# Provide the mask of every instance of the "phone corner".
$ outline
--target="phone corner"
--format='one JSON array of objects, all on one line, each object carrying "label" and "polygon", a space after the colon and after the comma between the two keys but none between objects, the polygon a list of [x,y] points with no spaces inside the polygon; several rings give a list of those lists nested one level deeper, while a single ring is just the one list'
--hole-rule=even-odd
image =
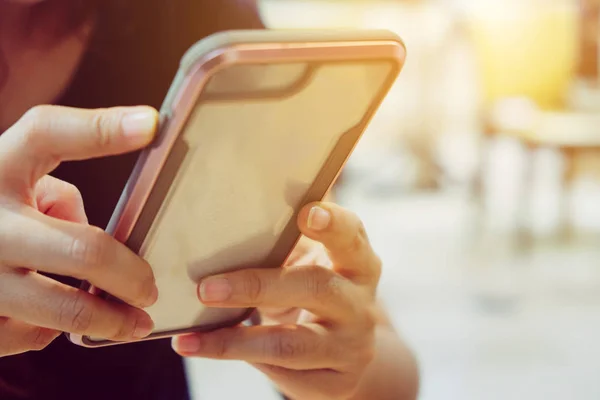
[{"label": "phone corner", "polygon": [[85,346],[84,341],[84,339],[82,335],[78,335],[70,333],[64,333],[65,338],[70,342],[73,344],[84,347]]}]

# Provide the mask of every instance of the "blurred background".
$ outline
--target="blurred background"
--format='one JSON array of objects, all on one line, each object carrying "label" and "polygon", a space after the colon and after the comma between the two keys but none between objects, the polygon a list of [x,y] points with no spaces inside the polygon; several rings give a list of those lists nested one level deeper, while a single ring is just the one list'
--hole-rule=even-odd
[{"label": "blurred background", "polygon": [[[337,191],[338,201],[354,210],[363,218],[375,247],[385,261],[380,293],[396,326],[417,354],[422,371],[422,400],[519,399],[600,399],[600,391],[600,251],[600,0],[261,0],[264,20],[270,28],[328,28],[339,27],[384,28],[397,32],[407,43],[408,57],[404,71],[348,164]],[[242,363],[191,360],[190,371],[198,399],[277,399],[262,376]]]}]

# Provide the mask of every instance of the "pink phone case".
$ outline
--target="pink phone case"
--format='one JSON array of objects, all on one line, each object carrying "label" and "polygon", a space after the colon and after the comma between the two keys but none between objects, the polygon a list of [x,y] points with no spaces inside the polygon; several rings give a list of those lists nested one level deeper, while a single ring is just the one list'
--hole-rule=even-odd
[{"label": "pink phone case", "polygon": [[[248,229],[242,219],[233,217],[238,209],[246,207],[251,197],[273,193],[273,203],[259,204],[253,213],[265,212],[271,234],[248,251],[248,246],[228,247],[224,253],[210,253],[211,264],[194,263],[190,259],[203,258],[192,252],[185,258],[191,283],[206,274],[233,270],[251,265],[279,267],[283,265],[300,237],[295,218],[303,205],[323,198],[335,180],[359,139],[400,72],[405,58],[405,48],[398,36],[386,31],[235,31],[214,35],[198,43],[183,57],[180,69],[161,110],[161,124],[158,139],[141,154],[107,229],[109,233],[148,260],[155,270],[158,282],[166,282],[167,267],[162,267],[169,241],[175,246],[188,241],[193,232],[198,238],[206,233],[200,228],[210,216],[220,221],[227,215],[231,236]],[[173,304],[165,300],[157,314],[166,318],[163,326],[145,340],[163,338],[191,332],[211,330],[239,324],[249,317],[253,310],[201,310],[197,319],[189,318],[193,323],[179,325],[166,321],[186,309],[186,300],[177,301],[172,293]],[[293,201],[289,201],[267,173],[279,176],[277,169],[263,160],[281,163],[281,182],[292,183]],[[88,347],[98,347],[121,343],[69,334],[71,342]],[[268,189],[252,191],[252,185],[244,183],[250,175],[240,175],[248,164],[258,182],[269,181]],[[202,189],[185,191],[197,182],[204,182],[202,187],[214,187],[214,195],[204,200]],[[248,186],[247,192],[226,197],[221,186],[231,181],[230,190]],[[203,244],[223,237],[216,222],[212,227],[213,235],[204,237]],[[113,301],[119,300],[88,284],[83,289]],[[237,138],[246,144],[247,152],[232,153]],[[250,160],[245,164],[229,163],[222,158],[231,157],[236,161],[247,154]],[[253,157],[252,147],[260,143],[264,152]],[[190,207],[188,222],[183,220],[181,208]],[[272,161],[273,154],[284,153],[291,156]],[[268,214],[271,209],[285,211],[281,216]],[[259,246],[265,247],[261,255],[251,253]],[[218,170],[211,169],[204,164],[214,162]],[[209,214],[223,204],[224,211]],[[215,157],[216,151],[222,151],[223,157]],[[222,175],[225,183],[216,179]],[[233,256],[237,261],[225,261]],[[179,241],[172,238],[181,234]],[[312,147],[302,148],[309,142]]]}]

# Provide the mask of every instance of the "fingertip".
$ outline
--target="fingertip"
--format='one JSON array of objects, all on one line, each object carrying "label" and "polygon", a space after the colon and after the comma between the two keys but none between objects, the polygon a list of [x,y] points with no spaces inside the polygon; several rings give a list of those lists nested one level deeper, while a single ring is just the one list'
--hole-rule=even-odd
[{"label": "fingertip", "polygon": [[153,305],[158,301],[159,295],[159,290],[154,280],[153,279],[152,289],[151,287],[150,293],[146,307],[149,307]]},{"label": "fingertip", "polygon": [[313,236],[316,234],[322,233],[330,229],[333,221],[333,216],[331,208],[326,203],[315,202],[304,207],[299,214],[298,220],[298,224],[301,231],[309,236]]},{"label": "fingertip", "polygon": [[156,109],[148,106],[138,106],[128,110],[122,119],[121,124],[123,131],[123,135],[133,141],[138,145],[142,145],[150,143],[154,137],[158,126],[159,115]]},{"label": "fingertip", "polygon": [[154,323],[151,318],[148,314],[140,310],[140,311],[137,317],[136,323],[133,334],[133,339],[142,339],[146,338],[152,334],[154,330]]},{"label": "fingertip", "polygon": [[191,335],[178,336],[172,337],[172,347],[175,352],[183,356],[190,355],[199,352],[201,344],[200,337],[196,334],[189,334]]}]

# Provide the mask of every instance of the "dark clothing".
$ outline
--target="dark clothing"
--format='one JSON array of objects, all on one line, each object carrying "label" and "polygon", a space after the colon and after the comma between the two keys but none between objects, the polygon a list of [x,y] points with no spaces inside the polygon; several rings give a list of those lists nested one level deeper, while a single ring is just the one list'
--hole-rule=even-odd
[{"label": "dark clothing", "polygon": [[[150,105],[159,108],[177,70],[180,58],[189,47],[198,40],[217,31],[233,29],[260,29],[262,26],[254,0],[121,0],[112,2],[106,1],[112,5],[100,13],[90,45],[70,86],[58,103],[63,105],[87,108],[136,105]],[[0,385],[0,400],[18,399],[111,400],[116,399],[139,400],[188,400],[186,379],[181,358],[172,351],[169,341],[156,341],[91,350],[78,347],[61,337],[45,350],[0,359],[0,378],[23,395],[12,392]],[[136,154],[61,165],[53,175],[76,185],[82,193],[90,223],[105,228],[136,159]]]}]

